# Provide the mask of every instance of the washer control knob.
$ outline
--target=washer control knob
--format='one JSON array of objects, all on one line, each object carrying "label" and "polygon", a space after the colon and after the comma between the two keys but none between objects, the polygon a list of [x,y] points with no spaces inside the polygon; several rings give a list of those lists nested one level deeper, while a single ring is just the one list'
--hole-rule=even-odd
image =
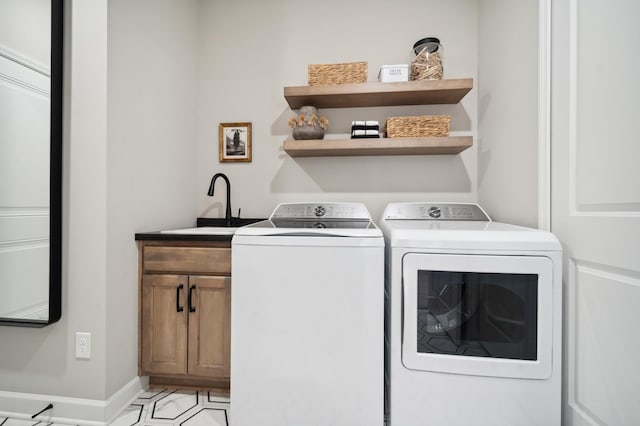
[{"label": "washer control knob", "polygon": [[437,219],[441,217],[441,211],[439,207],[435,206],[429,208],[428,213],[431,218]]},{"label": "washer control knob", "polygon": [[317,206],[316,206],[314,210],[314,213],[316,217],[321,217],[325,215],[326,211],[325,207],[321,205]]},{"label": "washer control knob", "polygon": [[325,224],[321,222],[314,223],[313,228],[323,229],[327,227],[326,226]]}]

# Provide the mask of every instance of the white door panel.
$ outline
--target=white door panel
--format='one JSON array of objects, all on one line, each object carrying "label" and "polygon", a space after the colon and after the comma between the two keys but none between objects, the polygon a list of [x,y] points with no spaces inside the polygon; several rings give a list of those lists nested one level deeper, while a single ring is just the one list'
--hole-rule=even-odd
[{"label": "white door panel", "polygon": [[640,2],[633,0],[600,1],[596,0],[573,0],[569,17],[573,24],[570,28],[570,60],[573,64],[570,75],[573,94],[570,99],[573,118],[570,124],[574,129],[572,149],[575,162],[575,176],[576,206],[578,210],[599,212],[612,211],[635,212],[640,205],[640,169],[638,165],[638,144],[633,142],[640,133],[637,102],[640,95],[640,81],[637,77],[638,69],[637,49],[639,45],[640,35],[637,19],[640,15]]},{"label": "white door panel", "polygon": [[640,380],[637,355],[640,351],[637,327],[640,304],[640,161],[640,117],[638,105],[640,86],[637,71],[640,67],[640,27],[636,24],[640,11],[640,2],[629,0],[598,1],[594,0],[557,0],[552,2],[552,134],[552,230],[564,245],[565,323],[565,360],[564,401],[565,425],[595,424],[631,425],[640,423],[640,393],[636,390]]},{"label": "white door panel", "polygon": [[0,159],[2,163],[0,167],[0,316],[24,319],[46,319],[48,306],[49,278],[49,154],[49,139],[50,79],[45,75],[6,57],[0,55]]}]

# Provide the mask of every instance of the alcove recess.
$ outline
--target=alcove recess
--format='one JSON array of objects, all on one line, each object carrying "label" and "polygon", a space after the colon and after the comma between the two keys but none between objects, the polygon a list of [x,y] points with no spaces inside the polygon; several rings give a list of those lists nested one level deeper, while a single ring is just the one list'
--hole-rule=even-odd
[{"label": "alcove recess", "polygon": [[[318,108],[339,108],[444,104],[457,104],[473,88],[473,79],[428,80],[390,83],[369,83],[284,87],[284,96],[291,109],[298,109],[305,105],[312,105]],[[355,139],[289,140],[284,141],[284,150],[292,157],[349,156],[400,155],[434,155],[457,154],[472,146],[472,136],[449,136],[447,137],[430,137]]]}]

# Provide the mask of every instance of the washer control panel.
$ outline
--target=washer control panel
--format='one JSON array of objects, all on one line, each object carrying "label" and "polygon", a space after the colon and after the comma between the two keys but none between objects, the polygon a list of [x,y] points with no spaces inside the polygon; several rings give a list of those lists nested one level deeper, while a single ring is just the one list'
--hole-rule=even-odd
[{"label": "washer control panel", "polygon": [[384,215],[384,219],[397,220],[447,220],[470,221],[492,221],[489,217],[479,205],[471,203],[393,203],[388,205]]},{"label": "washer control panel", "polygon": [[370,220],[370,215],[364,204],[354,203],[285,203],[278,206],[271,215],[271,219],[319,219],[328,220],[335,219],[366,220]]}]

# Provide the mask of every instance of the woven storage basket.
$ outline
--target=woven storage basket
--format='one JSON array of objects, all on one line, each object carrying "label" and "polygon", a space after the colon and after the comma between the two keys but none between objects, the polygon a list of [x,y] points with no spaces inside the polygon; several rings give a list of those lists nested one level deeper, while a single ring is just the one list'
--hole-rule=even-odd
[{"label": "woven storage basket", "polygon": [[450,128],[450,115],[426,115],[424,116],[391,117],[387,119],[386,126],[387,138],[402,137],[417,137],[440,136],[448,136]]},{"label": "woven storage basket", "polygon": [[351,63],[331,64],[318,64],[308,65],[308,85],[329,85],[353,83],[366,83],[368,78],[367,74],[368,66],[368,62],[355,62]]}]

